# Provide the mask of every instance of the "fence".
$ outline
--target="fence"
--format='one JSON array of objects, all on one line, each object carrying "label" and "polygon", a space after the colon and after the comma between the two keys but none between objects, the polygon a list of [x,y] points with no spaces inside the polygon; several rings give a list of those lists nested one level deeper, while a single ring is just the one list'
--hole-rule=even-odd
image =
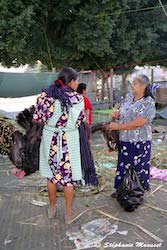
[{"label": "fence", "polygon": [[46,87],[44,86],[49,86],[54,80],[57,77],[58,73],[8,73],[0,72],[0,97],[21,97],[35,95],[40,93],[42,88]]},{"label": "fence", "polygon": [[111,114],[110,116],[111,112],[106,113],[102,113],[95,110],[93,112],[93,124],[104,122],[108,122],[111,121]]}]

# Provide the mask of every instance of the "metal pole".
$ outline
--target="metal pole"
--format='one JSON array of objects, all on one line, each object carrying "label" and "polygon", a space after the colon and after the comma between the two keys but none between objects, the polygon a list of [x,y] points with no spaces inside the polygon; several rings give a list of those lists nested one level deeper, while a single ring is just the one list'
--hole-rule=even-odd
[{"label": "metal pole", "polygon": [[113,106],[113,69],[110,69],[110,108],[114,107]]}]

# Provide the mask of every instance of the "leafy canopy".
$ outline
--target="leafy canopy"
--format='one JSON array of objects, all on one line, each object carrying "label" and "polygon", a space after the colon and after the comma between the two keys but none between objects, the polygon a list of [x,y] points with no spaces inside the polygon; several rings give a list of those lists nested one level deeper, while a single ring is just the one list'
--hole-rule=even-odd
[{"label": "leafy canopy", "polygon": [[[131,68],[136,64],[140,62],[149,61],[160,59],[165,59],[165,51],[167,51],[167,20],[161,8],[157,8],[158,4],[156,0],[84,0],[41,0],[0,0],[0,45],[1,61],[3,65],[10,66],[17,66],[21,64],[34,64],[38,59],[50,69],[54,66],[58,69],[64,65],[69,65],[81,69],[95,69],[102,68],[106,70],[113,66],[124,65],[123,68],[117,68],[116,71],[121,72],[121,70],[130,69],[126,65],[132,64]],[[128,10],[134,10],[148,7],[155,6],[155,9],[137,12],[128,12]]]}]

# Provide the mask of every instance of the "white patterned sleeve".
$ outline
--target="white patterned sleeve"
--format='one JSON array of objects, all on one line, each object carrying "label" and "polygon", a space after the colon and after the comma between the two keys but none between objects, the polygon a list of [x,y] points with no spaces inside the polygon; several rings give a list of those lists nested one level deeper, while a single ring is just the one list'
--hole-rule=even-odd
[{"label": "white patterned sleeve", "polygon": [[152,122],[152,121],[155,116],[156,111],[155,106],[155,102],[151,97],[149,98],[141,104],[138,110],[137,115],[138,116],[142,117],[148,120],[148,122]]}]

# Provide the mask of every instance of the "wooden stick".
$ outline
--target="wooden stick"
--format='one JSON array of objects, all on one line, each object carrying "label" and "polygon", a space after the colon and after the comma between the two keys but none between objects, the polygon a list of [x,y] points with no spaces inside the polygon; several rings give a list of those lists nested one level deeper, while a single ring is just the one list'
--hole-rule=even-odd
[{"label": "wooden stick", "polygon": [[160,190],[167,193],[167,190],[163,189]]},{"label": "wooden stick", "polygon": [[31,217],[25,220],[25,222],[28,222],[34,219],[36,219],[44,216],[41,214],[33,217]]},{"label": "wooden stick", "polygon": [[152,183],[150,183],[150,184],[150,185],[157,186],[159,185]]},{"label": "wooden stick", "polygon": [[[158,187],[158,185],[153,183],[150,183],[150,185]],[[167,192],[167,190],[165,189],[161,189],[161,191],[166,192]]]},{"label": "wooden stick", "polygon": [[78,215],[77,214],[75,218],[71,220],[71,224],[73,222],[84,214],[88,212],[93,210],[100,209],[100,208],[108,206],[108,204],[104,205],[92,208],[87,209],[79,214]]},{"label": "wooden stick", "polygon": [[33,225],[37,226],[38,224],[39,223],[30,222],[34,219],[36,219],[44,216],[41,214],[33,217],[29,217],[31,218],[24,220],[26,221],[18,221],[19,224],[26,224]]},{"label": "wooden stick", "polygon": [[39,224],[35,223],[27,222],[23,222],[19,221],[18,223],[20,224],[27,225],[32,225],[37,226]]},{"label": "wooden stick", "polygon": [[41,223],[41,225],[37,223],[25,222],[20,221],[17,223],[24,225],[30,225],[35,226],[46,227],[50,228],[52,226],[44,224],[43,226]]},{"label": "wooden stick", "polygon": [[150,193],[150,195],[154,194],[156,192],[164,186],[162,185],[159,186],[154,190]]},{"label": "wooden stick", "polygon": [[137,233],[134,231],[133,233],[138,237],[144,242],[145,241],[143,237],[142,237]]},{"label": "wooden stick", "polygon": [[151,208],[156,210],[159,211],[167,213],[167,210],[154,206],[151,205],[147,203],[144,204],[144,205]]},{"label": "wooden stick", "polygon": [[164,241],[163,240],[146,229],[139,225],[135,224],[135,223],[124,220],[111,215],[111,214],[106,213],[100,210],[96,211],[99,212],[99,213],[104,215],[114,220],[122,222],[128,224],[135,226],[148,235],[155,240],[160,243]]}]

